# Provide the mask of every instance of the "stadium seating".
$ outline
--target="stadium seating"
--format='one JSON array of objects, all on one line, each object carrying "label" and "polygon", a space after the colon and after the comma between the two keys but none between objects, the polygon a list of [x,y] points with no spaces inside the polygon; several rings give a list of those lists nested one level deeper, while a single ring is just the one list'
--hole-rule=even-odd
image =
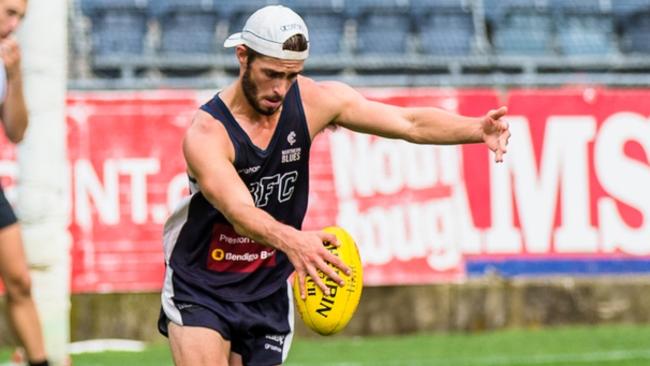
[{"label": "stadium seating", "polygon": [[600,0],[547,0],[549,8],[555,11],[563,12],[582,13],[595,13],[604,12],[608,10],[607,8],[603,6],[603,2]]},{"label": "stadium seating", "polygon": [[218,19],[218,15],[212,0],[157,0],[159,16],[158,17],[161,34],[160,49],[162,53],[197,54],[208,54],[216,52],[215,32]]},{"label": "stadium seating", "polygon": [[610,0],[611,10],[615,17],[620,19],[625,17],[630,16],[637,12],[642,12],[646,10],[650,9],[650,0]]},{"label": "stadium seating", "polygon": [[269,0],[213,0],[214,7],[219,13],[226,16],[230,16],[243,14],[247,14],[249,15],[256,10],[263,6],[278,3],[277,1]]},{"label": "stadium seating", "polygon": [[[247,17],[259,7],[270,4],[282,4],[292,8],[302,15],[310,29],[311,55],[315,58],[308,65],[310,73],[331,74],[345,71],[360,75],[388,73],[414,75],[424,70],[443,73],[473,72],[481,74],[502,70],[511,73],[561,69],[561,57],[572,57],[571,67],[605,71],[609,66],[602,63],[616,62],[615,69],[623,69],[627,62],[637,70],[650,71],[650,62],[643,59],[650,51],[650,0],[326,0],[322,1],[304,0],[73,0],[88,21],[79,24],[89,24],[89,39],[84,40],[77,49],[87,52],[90,68],[95,76],[107,76],[106,70],[131,77],[144,74],[147,70],[161,70],[167,76],[169,69],[236,72],[236,62],[219,54],[229,52],[220,46],[227,35],[241,30]],[[134,56],[124,60],[123,55]]]},{"label": "stadium seating", "polygon": [[549,7],[554,15],[556,35],[556,42],[559,53],[572,56],[589,55],[607,55],[616,53],[614,23],[610,8],[603,5],[602,1],[598,0],[549,0]]},{"label": "stadium seating", "polygon": [[345,21],[340,15],[334,14],[329,14],[311,13],[307,12],[304,16],[305,23],[309,24],[310,34],[310,51],[312,55],[327,55],[340,53],[343,40]]},{"label": "stadium seating", "polygon": [[223,42],[228,35],[241,31],[248,17],[256,10],[265,5],[278,3],[274,1],[260,0],[213,0],[214,7],[220,15],[220,19],[227,30],[226,34],[217,34],[216,44],[218,44],[220,49]]},{"label": "stadium seating", "polygon": [[576,13],[566,12],[559,16],[557,24],[557,41],[560,52],[567,55],[607,55],[615,53],[616,49],[614,45],[614,24],[612,18],[605,14],[593,14],[577,12]]},{"label": "stadium seating", "polygon": [[467,55],[471,53],[474,40],[474,24],[471,9],[461,0],[444,0],[433,2],[422,0],[412,0],[410,4],[412,16],[416,23],[416,27],[420,42],[420,48],[423,53],[429,55],[442,55],[446,56],[459,55]]},{"label": "stadium seating", "polygon": [[409,37],[411,33],[411,20],[409,12],[408,3],[398,0],[380,0],[376,1],[366,0],[358,0],[348,7],[349,14],[355,19],[357,24],[356,31],[357,36],[356,41],[356,51],[360,54],[403,54],[407,52],[409,45]]},{"label": "stadium seating", "polygon": [[552,15],[545,4],[539,5],[532,0],[524,1],[504,0],[495,11],[495,17],[492,22],[493,42],[494,49],[497,54],[510,55],[549,55],[554,53],[553,42],[553,22]]},{"label": "stadium seating", "polygon": [[637,53],[646,54],[650,53],[650,7],[634,13],[627,17],[626,21],[622,23],[621,47],[625,53]]},{"label": "stadium seating", "polygon": [[611,10],[617,28],[620,32],[619,36],[620,48],[622,52],[630,54],[640,53],[644,54],[650,52],[650,42],[647,23],[648,16],[650,16],[650,0],[611,0]]},{"label": "stadium seating", "polygon": [[346,20],[346,14],[343,12],[344,8],[344,4],[342,0],[334,1],[291,0],[283,0],[280,3],[291,8],[300,14],[309,26],[310,46],[310,51],[311,55],[329,55],[341,53],[344,40],[344,35]]},{"label": "stadium seating", "polygon": [[505,13],[513,9],[527,10],[531,12],[544,11],[548,9],[548,0],[477,0],[483,7],[485,16],[489,22],[494,22]]},{"label": "stadium seating", "polygon": [[359,21],[357,31],[357,51],[361,54],[402,54],[406,53],[408,45],[408,38],[410,31],[410,21],[408,16],[399,14],[367,14]]},{"label": "stadium seating", "polygon": [[80,7],[84,13],[91,21],[92,54],[96,56],[130,54],[143,54],[145,36],[147,32],[147,23],[148,17],[146,0],[83,0]]}]

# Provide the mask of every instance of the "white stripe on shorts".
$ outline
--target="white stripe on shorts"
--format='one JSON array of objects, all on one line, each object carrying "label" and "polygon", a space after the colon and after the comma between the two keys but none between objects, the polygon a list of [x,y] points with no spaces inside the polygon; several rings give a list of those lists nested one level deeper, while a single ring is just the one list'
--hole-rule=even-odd
[{"label": "white stripe on shorts", "polygon": [[163,310],[168,319],[178,325],[183,325],[181,315],[179,310],[175,305],[173,300],[174,294],[172,279],[173,275],[173,270],[168,265],[165,272],[165,277],[163,286],[163,290],[161,292],[161,302]]},{"label": "white stripe on shorts", "polygon": [[291,345],[295,329],[294,307],[293,290],[290,282],[287,280],[287,298],[289,302],[288,320],[290,328],[290,332],[285,338],[282,355],[282,360],[283,364],[286,361]]}]

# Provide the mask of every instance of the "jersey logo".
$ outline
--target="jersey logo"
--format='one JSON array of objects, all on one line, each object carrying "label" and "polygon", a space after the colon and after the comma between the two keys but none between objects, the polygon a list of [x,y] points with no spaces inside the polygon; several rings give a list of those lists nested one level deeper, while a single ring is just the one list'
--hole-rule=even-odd
[{"label": "jersey logo", "polygon": [[288,143],[292,146],[297,142],[296,138],[296,134],[295,131],[292,131],[288,134],[287,139]]},{"label": "jersey logo", "polygon": [[301,148],[297,147],[299,148],[293,148],[282,150],[282,155],[281,162],[284,163],[289,163],[300,160],[301,156]]},{"label": "jersey logo", "polygon": [[237,172],[240,174],[252,174],[257,172],[262,167],[259,165],[255,166],[242,169],[239,169]]}]

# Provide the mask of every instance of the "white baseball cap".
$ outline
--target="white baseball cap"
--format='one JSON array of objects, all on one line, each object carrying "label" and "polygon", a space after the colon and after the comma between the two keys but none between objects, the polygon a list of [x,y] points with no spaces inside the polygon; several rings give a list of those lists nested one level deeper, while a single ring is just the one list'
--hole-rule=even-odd
[{"label": "white baseball cap", "polygon": [[258,52],[264,55],[280,59],[291,60],[303,60],[307,59],[309,52],[309,47],[304,51],[291,51],[282,49],[283,43],[292,36],[298,34],[302,34],[309,43],[307,26],[299,15],[292,10],[284,6],[278,5],[270,5],[262,8],[254,12],[247,20],[242,31],[234,34],[227,38],[224,43],[224,47],[234,47],[238,45],[245,45]]}]

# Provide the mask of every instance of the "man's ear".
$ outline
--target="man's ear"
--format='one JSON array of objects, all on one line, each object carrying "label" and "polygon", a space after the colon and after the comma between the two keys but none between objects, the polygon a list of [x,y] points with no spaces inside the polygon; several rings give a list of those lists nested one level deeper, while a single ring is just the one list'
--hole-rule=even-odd
[{"label": "man's ear", "polygon": [[247,65],[248,55],[246,47],[243,45],[237,45],[235,49],[235,53],[241,68],[242,68]]}]

